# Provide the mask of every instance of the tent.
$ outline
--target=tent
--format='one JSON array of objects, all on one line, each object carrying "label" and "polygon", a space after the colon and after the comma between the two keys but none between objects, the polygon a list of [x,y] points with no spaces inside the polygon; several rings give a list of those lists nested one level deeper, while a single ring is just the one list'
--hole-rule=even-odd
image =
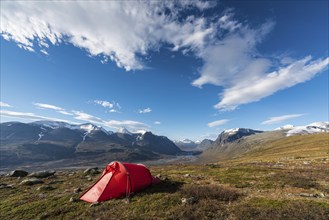
[{"label": "tent", "polygon": [[118,198],[124,196],[128,197],[133,193],[141,190],[153,184],[161,182],[158,178],[152,176],[150,172],[147,167],[142,164],[121,163],[116,161],[107,165],[101,176],[94,185],[93,185],[79,198],[82,200],[93,203],[105,201],[114,198]]}]

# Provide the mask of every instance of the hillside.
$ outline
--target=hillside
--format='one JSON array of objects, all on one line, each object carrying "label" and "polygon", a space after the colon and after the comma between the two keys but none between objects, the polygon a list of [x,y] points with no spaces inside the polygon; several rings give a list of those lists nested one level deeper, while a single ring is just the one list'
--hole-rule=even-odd
[{"label": "hillside", "polygon": [[247,151],[238,157],[224,160],[218,163],[194,165],[185,165],[181,164],[150,167],[152,174],[160,177],[162,182],[134,195],[127,204],[125,199],[115,199],[90,207],[90,204],[76,200],[91,184],[97,180],[100,174],[86,175],[80,170],[67,170],[57,171],[55,175],[41,180],[45,183],[29,186],[20,185],[19,183],[28,177],[20,178],[1,176],[0,213],[0,219],[145,219],[254,219],[258,220],[269,219],[290,219],[307,220],[312,219],[327,220],[329,216],[329,137],[327,133],[301,136],[285,137],[264,143],[257,147]]},{"label": "hillside", "polygon": [[270,132],[267,132],[242,138],[234,142],[228,143],[222,146],[214,146],[206,151],[200,156],[199,161],[200,162],[232,161],[246,161],[261,160],[259,161],[268,160],[286,160],[290,158],[295,159],[292,157],[301,158],[317,159],[317,157],[323,157],[324,155],[328,155],[329,149],[329,133],[324,133],[292,136],[286,137],[284,131],[274,131]]}]

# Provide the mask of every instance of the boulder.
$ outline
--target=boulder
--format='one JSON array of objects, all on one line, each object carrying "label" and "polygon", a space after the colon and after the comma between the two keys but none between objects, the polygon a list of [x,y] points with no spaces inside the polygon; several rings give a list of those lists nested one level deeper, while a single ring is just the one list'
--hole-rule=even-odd
[{"label": "boulder", "polygon": [[22,185],[32,185],[45,183],[41,180],[36,178],[29,178],[24,180],[19,184]]},{"label": "boulder", "polygon": [[100,172],[98,168],[99,167],[94,167],[92,168],[88,168],[85,170],[84,171],[85,176],[86,175],[90,175],[99,174]]},{"label": "boulder", "polygon": [[46,178],[52,176],[57,172],[54,171],[37,171],[39,172],[34,172],[28,175],[28,176],[32,177],[41,178]]},{"label": "boulder", "polygon": [[15,170],[11,171],[8,175],[8,176],[13,177],[24,177],[28,175],[28,172],[23,170]]}]

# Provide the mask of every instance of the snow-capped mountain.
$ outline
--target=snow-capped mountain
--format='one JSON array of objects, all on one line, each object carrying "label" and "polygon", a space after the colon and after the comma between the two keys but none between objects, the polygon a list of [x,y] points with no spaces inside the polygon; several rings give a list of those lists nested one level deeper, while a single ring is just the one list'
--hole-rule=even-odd
[{"label": "snow-capped mountain", "polygon": [[221,133],[219,135],[215,142],[218,145],[222,145],[229,142],[232,142],[246,136],[253,135],[258,133],[262,133],[263,131],[256,130],[245,128],[235,128],[233,129],[225,130]]},{"label": "snow-capped mountain", "polygon": [[175,144],[182,149],[191,149],[196,148],[198,144],[193,141],[189,139],[184,139],[182,140],[174,141]]},{"label": "snow-capped mountain", "polygon": [[183,152],[170,140],[167,137],[155,135],[150,132],[143,131],[131,132],[126,129],[122,129],[114,133],[103,128],[90,123],[77,125],[78,124],[70,124],[63,122],[41,121],[30,123],[12,122],[0,123],[1,128],[0,137],[0,156],[1,166],[8,164],[14,164],[56,160],[67,159],[87,158],[92,159],[102,156],[107,160],[114,160],[121,159],[126,161],[147,159],[148,160],[161,158],[161,155],[175,155]]}]

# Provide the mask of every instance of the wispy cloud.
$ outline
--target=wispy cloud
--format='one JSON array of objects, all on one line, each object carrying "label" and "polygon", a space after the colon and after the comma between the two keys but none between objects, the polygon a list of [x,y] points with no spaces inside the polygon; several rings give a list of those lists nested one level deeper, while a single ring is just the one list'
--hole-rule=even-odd
[{"label": "wispy cloud", "polygon": [[0,107],[13,107],[7,103],[3,102],[0,102]]},{"label": "wispy cloud", "polygon": [[65,115],[73,115],[73,114],[65,110],[64,108],[56,106],[51,104],[39,103],[33,103],[37,108],[42,109],[47,109],[54,110],[59,113]]},{"label": "wispy cloud", "polygon": [[114,106],[114,104],[110,102],[101,100],[94,100],[94,104],[95,103],[102,106],[106,108],[113,108]]},{"label": "wispy cloud", "polygon": [[42,109],[49,109],[59,111],[64,111],[64,109],[60,107],[54,105],[41,103],[33,103],[37,108]]},{"label": "wispy cloud", "polygon": [[223,120],[219,120],[208,123],[208,127],[215,127],[225,124],[230,120],[227,119],[221,119]]},{"label": "wispy cloud", "polygon": [[111,120],[109,121],[104,121],[105,124],[110,127],[114,128],[119,129],[123,127],[133,131],[144,130],[148,130],[149,128],[150,127],[146,124],[141,122],[128,120],[119,121],[115,120]]},{"label": "wispy cloud", "polygon": [[[275,21],[267,21],[257,27],[250,25],[247,20],[242,22],[235,18],[234,10],[225,10],[219,17],[207,16],[203,13],[199,15],[187,13],[197,10],[201,12],[216,5],[214,2],[197,1],[108,1],[95,3],[84,1],[51,1],[39,2],[7,1],[2,3],[1,18],[1,34],[4,39],[14,41],[22,48],[31,51],[40,50],[45,53],[50,45],[58,45],[62,43],[70,43],[77,47],[85,49],[91,56],[103,57],[103,62],[113,61],[120,67],[130,70],[144,69],[145,65],[142,60],[152,51],[156,51],[163,45],[170,46],[172,51],[190,52],[203,61],[203,65],[200,69],[200,76],[192,82],[193,86],[201,87],[207,84],[213,84],[223,89],[219,96],[220,101],[213,107],[219,110],[233,110],[241,105],[258,101],[275,93],[311,79],[318,74],[324,71],[329,65],[329,57],[314,59],[306,54],[304,59],[297,59],[290,57],[262,55],[257,49],[270,32],[274,29]],[[100,105],[110,107],[112,103],[104,101]]]},{"label": "wispy cloud", "polygon": [[74,115],[72,113],[62,110],[60,111],[56,111],[59,113],[66,115]]},{"label": "wispy cloud", "polygon": [[271,95],[278,91],[291,87],[298,84],[309,80],[319,73],[325,70],[328,66],[329,62],[329,58],[313,60],[312,61],[310,56],[305,58],[297,61],[285,67],[279,68],[279,70],[266,74],[263,76],[256,76],[252,79],[253,83],[247,83],[247,81],[242,81],[229,87],[227,87],[221,95],[221,101],[214,107],[220,110],[234,110],[237,106],[261,100],[263,98]]},{"label": "wispy cloud", "polygon": [[74,118],[80,120],[98,124],[108,127],[116,129],[119,129],[123,127],[133,131],[142,130],[142,129],[146,130],[150,128],[149,127],[147,124],[141,122],[130,120],[121,120],[123,121],[115,120],[105,120],[101,118],[95,116],[79,111],[73,111],[74,115]]},{"label": "wispy cloud", "polygon": [[96,103],[95,104],[103,106],[104,108],[108,108],[110,113],[119,112],[119,111],[121,108],[120,104],[114,101],[111,102],[103,100],[96,100],[92,101],[92,103]]},{"label": "wispy cloud", "polygon": [[156,125],[160,125],[162,123],[159,121],[155,121],[154,124]]},{"label": "wispy cloud", "polygon": [[0,115],[3,116],[15,118],[30,120],[45,120],[58,121],[69,122],[66,120],[64,120],[56,118],[49,117],[37,115],[33,113],[22,112],[10,111],[4,110],[0,110]]},{"label": "wispy cloud", "polygon": [[139,108],[138,113],[142,114],[147,113],[149,113],[153,110],[150,108],[146,108],[144,109],[140,109]]},{"label": "wispy cloud", "polygon": [[265,124],[263,125],[270,124],[275,124],[283,122],[291,119],[300,117],[306,115],[304,114],[292,114],[288,115],[284,115],[280,116],[272,117],[267,120],[262,122],[261,124]]}]

